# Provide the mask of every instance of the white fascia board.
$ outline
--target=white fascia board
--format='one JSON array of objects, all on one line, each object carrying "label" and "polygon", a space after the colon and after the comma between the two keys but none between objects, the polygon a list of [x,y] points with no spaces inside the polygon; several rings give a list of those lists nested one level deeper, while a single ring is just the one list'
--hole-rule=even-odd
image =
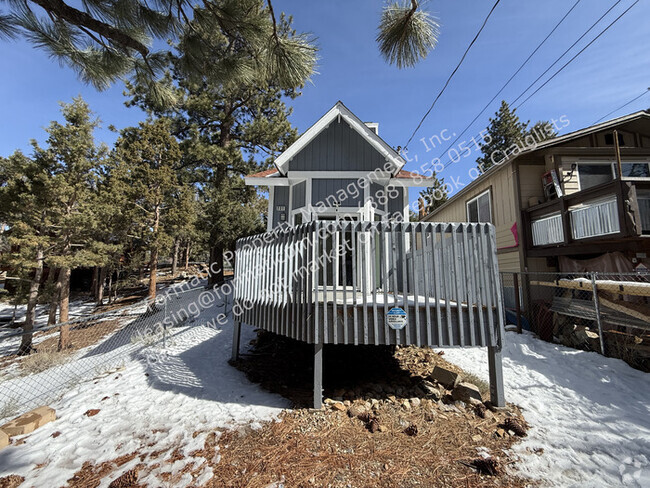
[{"label": "white fascia board", "polygon": [[286,150],[275,160],[275,164],[282,174],[286,174],[288,170],[288,165],[292,158],[314,139],[333,122],[340,117],[347,121],[348,125],[363,137],[389,162],[394,166],[397,172],[405,165],[405,161],[401,158],[397,152],[386,143],[360,120],[340,102],[336,102],[338,103],[304,133]]},{"label": "white fascia board", "polygon": [[390,178],[391,174],[384,171],[369,172],[363,171],[287,171],[287,177],[290,178],[305,179],[309,178],[316,179],[352,179],[367,178],[373,180],[377,178]]},{"label": "white fascia board", "polygon": [[289,182],[288,178],[280,177],[245,177],[245,184],[251,186],[289,186]]}]

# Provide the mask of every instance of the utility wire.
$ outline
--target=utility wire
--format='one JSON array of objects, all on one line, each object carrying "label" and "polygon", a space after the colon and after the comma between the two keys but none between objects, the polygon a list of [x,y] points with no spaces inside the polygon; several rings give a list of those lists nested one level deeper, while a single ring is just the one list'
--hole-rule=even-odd
[{"label": "utility wire", "polygon": [[421,127],[425,120],[433,109],[438,100],[444,92],[452,79],[462,64],[470,50],[480,35],[487,23],[490,17],[501,0],[497,0],[492,7],[477,33],[466,49],[461,59],[434,100],[430,107],[424,115],[408,140],[404,148],[405,151],[413,138]]},{"label": "utility wire", "polygon": [[530,84],[528,86],[524,91],[520,93],[516,99],[512,101],[513,105],[547,73],[574,47],[605,17],[619,4],[620,4],[622,0],[618,0],[597,20],[567,49],[541,74]]},{"label": "utility wire", "polygon": [[650,88],[645,89],[643,92],[626,103],[608,113],[593,123],[592,125],[594,125],[600,122],[608,117],[613,114],[617,112],[634,102],[650,92]]},{"label": "utility wire", "polygon": [[517,105],[516,109],[521,106],[545,86],[575,59],[581,54],[589,47],[608,30],[617,22],[639,2],[639,0],[637,0],[621,14],[615,19],[603,30],[593,39],[559,69],[548,79],[541,85],[522,102]]},{"label": "utility wire", "polygon": [[[537,93],[544,86],[550,81],[583,52],[628,12],[633,7],[640,1],[636,0],[634,3],[606,27],[593,39],[565,64],[550,78],[521,103],[515,108],[518,108],[525,102]],[[524,90],[512,103],[513,104],[518,100],[541,78],[558,62],[582,39],[614,8],[623,0],[619,0],[613,5],[597,20],[561,55],[549,66],[549,68]],[[444,166],[443,169],[449,166],[454,161],[450,159]]]},{"label": "utility wire", "polygon": [[569,15],[577,6],[581,0],[577,0],[561,19],[556,24],[546,37],[542,40],[532,52],[498,91],[492,98],[474,118],[452,142],[442,152],[438,157],[439,161],[448,150],[452,148],[456,143],[471,127],[478,119],[489,107],[510,83],[515,77],[546,42],[559,27]]}]

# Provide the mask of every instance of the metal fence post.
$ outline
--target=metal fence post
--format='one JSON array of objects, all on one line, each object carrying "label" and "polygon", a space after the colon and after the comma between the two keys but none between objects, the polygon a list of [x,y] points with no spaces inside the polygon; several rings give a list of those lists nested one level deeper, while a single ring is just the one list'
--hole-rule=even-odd
[{"label": "metal fence post", "polygon": [[514,272],[513,275],[513,280],[515,299],[516,304],[515,305],[516,313],[517,329],[517,333],[521,334],[522,332],[521,316],[520,295],[519,284],[518,273]]},{"label": "metal fence post", "polygon": [[505,407],[505,401],[502,362],[502,355],[501,346],[488,346],[488,353],[489,378],[490,390],[490,400],[493,405],[497,407]]},{"label": "metal fence post", "polygon": [[232,353],[231,357],[232,361],[237,361],[239,354],[240,341],[241,333],[241,322],[234,320],[233,333]]},{"label": "metal fence post", "polygon": [[167,303],[168,295],[167,295],[164,300],[164,305],[163,326],[163,348],[166,349],[167,326]]},{"label": "metal fence post", "polygon": [[599,339],[601,351],[601,355],[605,355],[604,341],[601,320],[600,309],[600,305],[599,301],[596,281],[597,273],[592,273],[592,293],[597,324],[598,328]]}]

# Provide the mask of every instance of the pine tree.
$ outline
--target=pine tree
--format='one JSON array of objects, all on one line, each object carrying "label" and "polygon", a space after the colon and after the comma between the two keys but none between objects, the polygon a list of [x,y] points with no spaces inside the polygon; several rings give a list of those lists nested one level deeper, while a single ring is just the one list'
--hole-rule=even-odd
[{"label": "pine tree", "polygon": [[[153,50],[154,40],[158,46],[186,31],[207,32],[217,29],[227,30],[255,63],[244,66],[238,63],[238,59],[228,55],[220,60],[218,71],[230,78],[236,75],[245,76],[250,69],[288,86],[303,83],[313,72],[316,60],[316,49],[307,34],[279,32],[270,0],[265,3],[261,0],[205,0],[197,5],[187,0],[92,0],[70,4],[60,0],[20,0],[8,2],[8,12],[0,16],[0,37],[11,38],[24,37],[38,47],[46,50],[51,56],[74,69],[82,80],[102,90],[119,79],[129,79],[139,84],[146,85],[158,102],[169,103],[173,102],[172,93],[157,81],[163,72],[169,52],[165,49]],[[205,53],[211,53],[213,47],[208,44],[201,43],[188,46],[187,69],[200,75],[209,65],[204,62]]]},{"label": "pine tree", "polygon": [[[46,257],[48,265],[58,270],[57,288],[59,292],[59,321],[64,324],[69,318],[70,279],[72,270],[78,267],[95,265],[102,257],[102,253],[93,237],[94,229],[102,223],[97,220],[94,204],[99,170],[106,152],[106,148],[95,144],[93,133],[99,124],[86,104],[81,97],[76,97],[71,104],[62,103],[62,113],[66,124],[52,122],[46,130],[48,133],[47,148],[42,148],[34,142],[34,159],[47,173],[46,191],[50,201],[48,212],[51,223],[48,233],[55,243]],[[69,347],[69,326],[63,326],[60,330],[59,348],[63,349]]]},{"label": "pine tree", "polygon": [[431,177],[433,181],[433,185],[420,192],[420,196],[423,200],[425,213],[430,213],[446,202],[448,198],[448,193],[443,178],[438,178],[434,171]]},{"label": "pine tree", "polygon": [[[185,50],[186,69],[200,77],[208,70],[224,79],[238,78],[243,82],[261,74],[269,81],[285,87],[292,87],[303,83],[313,74],[316,63],[316,47],[309,35],[283,30],[277,20],[271,0],[206,0],[196,3],[185,0],[90,0],[82,2],[67,3],[62,0],[15,0],[7,2],[7,10],[0,15],[0,38],[24,38],[76,71],[82,80],[102,90],[120,79],[130,79],[134,83],[146,86],[158,103],[173,103],[173,92],[164,84],[159,83],[169,52],[163,49],[153,51],[152,47],[184,34],[189,42]],[[439,27],[435,19],[421,8],[417,0],[402,3],[394,3],[385,7],[379,25],[377,40],[380,51],[387,61],[401,68],[413,66],[436,46]],[[246,53],[246,57],[223,52],[217,63],[209,63],[205,60],[213,57],[213,48],[204,34],[224,30]]]},{"label": "pine tree", "polygon": [[18,152],[8,158],[0,158],[0,173],[3,181],[0,187],[0,220],[8,226],[6,233],[8,252],[2,255],[2,262],[12,270],[12,274],[20,279],[17,297],[24,288],[27,294],[27,310],[23,328],[24,332],[18,354],[29,354],[32,350],[32,334],[35,318],[35,310],[41,283],[45,254],[53,247],[53,240],[50,233],[51,224],[49,212],[51,202],[48,190],[48,174],[47,169],[34,160]]},{"label": "pine tree", "polygon": [[502,101],[499,109],[490,120],[490,124],[487,129],[487,134],[484,138],[484,143],[480,146],[483,156],[477,159],[477,164],[480,171],[484,172],[496,164],[500,164],[508,158],[518,154],[528,147],[555,136],[555,131],[551,123],[546,121],[539,121],[529,130],[529,121],[521,122],[514,108],[512,111],[506,101]]},{"label": "pine tree", "polygon": [[[264,75],[253,75],[246,84],[238,78],[226,81],[208,68],[200,79],[190,76],[186,68],[187,43],[204,42],[214,47],[213,59],[208,59],[207,65],[217,64],[225,54],[242,58],[250,55],[240,48],[229,32],[222,30],[201,33],[205,40],[197,39],[195,30],[180,39],[177,56],[172,59],[170,82],[177,88],[180,103],[172,110],[162,108],[152,100],[146,87],[131,86],[132,103],[145,109],[156,116],[166,116],[172,119],[172,132],[179,139],[183,156],[182,166],[194,175],[205,221],[202,226],[207,235],[211,267],[216,272],[210,275],[210,284],[223,280],[223,253],[234,246],[235,239],[247,233],[261,229],[261,217],[264,211],[260,207],[261,197],[255,189],[244,184],[242,176],[267,168],[275,157],[296,139],[296,131],[287,120],[290,112],[283,100],[297,97],[299,85],[289,89],[268,82]],[[289,19],[282,19],[279,25],[280,32],[290,31]]]},{"label": "pine tree", "polygon": [[174,196],[179,190],[180,182],[176,173],[181,159],[181,153],[177,142],[170,132],[170,121],[166,119],[156,119],[122,131],[113,155],[114,163],[112,174],[124,195],[124,200],[129,208],[126,211],[132,224],[132,233],[138,236],[142,246],[149,256],[149,277],[148,296],[155,299],[156,291],[158,261],[161,253],[169,247],[172,240],[169,233],[170,208],[174,205]]}]

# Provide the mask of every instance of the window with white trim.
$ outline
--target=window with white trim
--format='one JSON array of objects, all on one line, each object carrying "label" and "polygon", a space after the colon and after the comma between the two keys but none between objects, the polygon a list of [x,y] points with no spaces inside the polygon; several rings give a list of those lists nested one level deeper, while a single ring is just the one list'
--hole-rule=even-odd
[{"label": "window with white trim", "polygon": [[466,202],[467,218],[467,222],[485,222],[492,223],[491,206],[491,193],[489,189]]},{"label": "window with white trim", "polygon": [[[616,178],[617,169],[615,161],[591,161],[589,162],[578,162],[577,165],[580,188],[582,190],[612,181]],[[622,177],[626,179],[641,178],[650,178],[650,163],[646,161],[622,161],[621,165],[622,173]]]}]

